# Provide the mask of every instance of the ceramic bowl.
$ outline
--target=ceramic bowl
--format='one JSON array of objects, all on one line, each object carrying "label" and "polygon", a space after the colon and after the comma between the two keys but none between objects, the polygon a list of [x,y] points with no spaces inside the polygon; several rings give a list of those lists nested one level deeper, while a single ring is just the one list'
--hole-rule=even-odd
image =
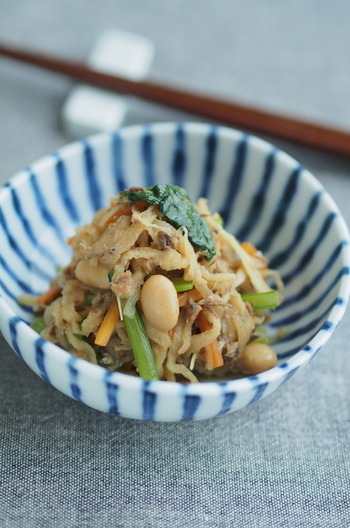
[{"label": "ceramic bowl", "polygon": [[[168,123],[125,128],[112,133],[102,134],[70,145],[40,160],[15,176],[0,189],[0,302],[1,330],[13,350],[40,377],[67,395],[97,410],[130,418],[163,421],[201,420],[236,411],[272,393],[309,363],[330,337],[344,314],[349,292],[349,241],[347,228],[334,202],[314,176],[288,155],[264,141],[232,129],[204,124]],[[270,325],[274,330],[283,328],[285,336],[275,347],[280,361],[276,367],[261,374],[239,379],[211,381],[197,384],[184,384],[160,381],[149,382],[124,374],[112,372],[77,358],[42,338],[28,326],[33,314],[16,303],[19,294],[44,292],[59,266],[65,265],[70,259],[70,249],[65,242],[78,225],[89,222],[95,210],[107,204],[112,195],[130,186],[151,186],[157,183],[177,184],[186,188],[194,200],[202,196],[208,198],[210,209],[223,215],[227,229],[242,241],[249,240],[265,253],[270,261],[270,267],[278,269],[285,284],[284,303],[273,313]]]}]

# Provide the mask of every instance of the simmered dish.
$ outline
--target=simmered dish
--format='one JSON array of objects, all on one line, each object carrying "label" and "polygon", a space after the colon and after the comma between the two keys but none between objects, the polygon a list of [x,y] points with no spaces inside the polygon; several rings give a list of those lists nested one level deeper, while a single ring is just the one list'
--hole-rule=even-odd
[{"label": "simmered dish", "polygon": [[201,198],[195,206],[184,189],[169,185],[158,185],[151,188],[132,188],[112,198],[109,206],[98,211],[90,224],[78,228],[75,235],[68,240],[73,252],[71,262],[57,274],[49,290],[35,300],[34,307],[37,313],[32,325],[44,338],[57,344],[76,356],[113,370],[140,376],[149,380],[159,379],[171,381],[196,382],[206,376],[226,376],[235,373],[254,374],[274,367],[277,358],[274,351],[267,343],[261,327],[269,315],[269,310],[279,305],[282,286],[278,273],[270,269],[264,255],[249,242],[241,243],[224,229],[220,215],[210,213],[206,201]]}]

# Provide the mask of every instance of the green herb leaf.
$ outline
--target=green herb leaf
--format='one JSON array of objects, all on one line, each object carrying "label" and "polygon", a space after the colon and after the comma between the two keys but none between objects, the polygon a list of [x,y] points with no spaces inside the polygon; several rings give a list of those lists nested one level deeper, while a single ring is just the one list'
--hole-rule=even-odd
[{"label": "green herb leaf", "polygon": [[141,200],[145,200],[152,205],[157,205],[159,209],[170,223],[177,228],[185,227],[188,231],[188,237],[193,246],[206,252],[208,261],[215,256],[215,247],[208,226],[195,207],[186,191],[178,186],[161,184],[153,187],[140,190],[130,191],[125,191],[120,196],[127,199],[133,203]]}]

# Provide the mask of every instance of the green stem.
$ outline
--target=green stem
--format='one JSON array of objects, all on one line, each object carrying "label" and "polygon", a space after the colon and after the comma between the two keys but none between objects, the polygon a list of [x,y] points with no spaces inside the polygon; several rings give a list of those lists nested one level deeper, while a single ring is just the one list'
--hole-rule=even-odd
[{"label": "green stem", "polygon": [[39,316],[34,319],[33,320],[30,325],[32,329],[33,329],[38,333],[40,334],[46,327],[46,325],[43,317],[41,316]]},{"label": "green stem", "polygon": [[180,277],[175,277],[177,278],[172,278],[170,279],[174,285],[176,290],[178,293],[183,292],[189,291],[193,289],[193,281],[188,281]]},{"label": "green stem", "polygon": [[155,361],[153,352],[147,335],[145,329],[141,315],[137,306],[135,306],[134,316],[127,315],[123,308],[123,318],[127,334],[134,354],[135,360],[140,377],[148,381],[159,380],[159,376]]},{"label": "green stem", "polygon": [[261,293],[247,293],[241,295],[243,301],[250,303],[254,310],[258,310],[271,309],[275,308],[280,305],[281,300],[279,292],[275,290],[270,291]]}]

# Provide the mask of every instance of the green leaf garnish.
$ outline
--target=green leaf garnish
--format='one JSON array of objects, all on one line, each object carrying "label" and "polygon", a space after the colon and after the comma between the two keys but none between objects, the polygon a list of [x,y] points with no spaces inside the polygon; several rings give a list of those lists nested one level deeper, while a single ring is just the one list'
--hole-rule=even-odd
[{"label": "green leaf garnish", "polygon": [[178,186],[161,184],[153,187],[147,188],[140,190],[132,190],[121,193],[121,198],[126,198],[129,202],[134,203],[140,200],[145,200],[152,205],[157,205],[159,209],[165,217],[174,227],[178,228],[185,227],[188,232],[188,237],[193,246],[206,252],[206,258],[209,260],[215,256],[215,250],[214,243],[207,225],[195,207],[186,191]]}]

